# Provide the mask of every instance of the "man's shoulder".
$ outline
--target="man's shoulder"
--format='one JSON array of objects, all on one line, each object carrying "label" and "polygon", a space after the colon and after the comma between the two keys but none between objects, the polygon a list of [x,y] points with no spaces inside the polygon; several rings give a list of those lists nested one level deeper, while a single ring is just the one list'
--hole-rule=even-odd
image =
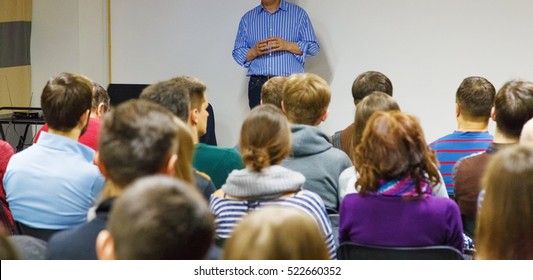
[{"label": "man's shoulder", "polygon": [[296,4],[286,1],[282,1],[280,5],[283,5],[286,9],[290,11],[294,11],[305,12],[305,10],[300,6]]},{"label": "man's shoulder", "polygon": [[481,168],[481,164],[485,163],[488,159],[488,154],[485,152],[477,152],[479,153],[474,153],[469,155],[462,158],[457,161],[454,167],[454,169],[460,170],[469,169],[467,170]]},{"label": "man's shoulder", "polygon": [[257,6],[256,6],[253,8],[249,10],[243,15],[243,19],[248,18],[248,17],[257,15],[261,10],[262,9],[262,5],[261,4]]},{"label": "man's shoulder", "polygon": [[201,143],[201,144],[198,145],[198,147],[197,151],[201,153],[206,153],[218,155],[223,156],[237,157],[241,158],[239,153],[235,148],[227,147],[220,147]]},{"label": "man's shoulder", "polygon": [[447,134],[443,136],[442,136],[439,138],[430,143],[430,145],[434,145],[442,142],[443,141],[453,139],[457,139],[457,135],[456,137],[455,133],[449,133],[451,134]]},{"label": "man's shoulder", "polygon": [[14,151],[13,147],[7,142],[2,140],[0,140],[0,151],[5,151],[9,150],[10,151]]},{"label": "man's shoulder", "polygon": [[199,171],[195,169],[194,168],[194,173],[195,179],[197,182],[197,184],[204,185],[208,184],[211,179],[211,177],[207,174],[203,172]]},{"label": "man's shoulder", "polygon": [[467,131],[463,132],[455,131],[454,132],[441,137],[429,144],[431,148],[436,149],[441,147],[458,146],[464,145],[477,144],[475,143],[481,144],[485,143],[487,145],[492,141],[493,137],[487,132],[471,132]]},{"label": "man's shoulder", "polygon": [[17,153],[13,154],[9,162],[11,167],[18,164],[24,164],[29,161],[33,162],[40,159],[41,155],[40,157],[38,150],[37,152],[38,147],[35,145],[33,145]]},{"label": "man's shoulder", "polygon": [[48,243],[47,259],[95,259],[95,252],[94,245],[99,232],[106,228],[106,220],[96,219],[85,224],[53,234]]},{"label": "man's shoulder", "polygon": [[325,155],[325,156],[333,158],[338,160],[342,160],[342,162],[350,162],[351,164],[351,160],[349,156],[342,150],[333,146],[332,146],[321,153]]}]

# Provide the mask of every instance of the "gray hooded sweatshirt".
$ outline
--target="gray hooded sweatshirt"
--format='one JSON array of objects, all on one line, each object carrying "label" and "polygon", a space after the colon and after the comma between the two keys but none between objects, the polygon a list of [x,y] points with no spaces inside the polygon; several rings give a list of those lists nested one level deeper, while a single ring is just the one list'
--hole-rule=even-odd
[{"label": "gray hooded sweatshirt", "polygon": [[339,202],[339,187],[338,182],[340,174],[347,168],[353,166],[350,158],[342,151],[333,147],[329,140],[329,136],[322,132],[316,127],[307,125],[291,124],[292,138],[292,155],[283,161],[281,165],[292,170],[302,173],[306,179],[304,189],[314,192],[322,198],[328,212],[338,212]]}]

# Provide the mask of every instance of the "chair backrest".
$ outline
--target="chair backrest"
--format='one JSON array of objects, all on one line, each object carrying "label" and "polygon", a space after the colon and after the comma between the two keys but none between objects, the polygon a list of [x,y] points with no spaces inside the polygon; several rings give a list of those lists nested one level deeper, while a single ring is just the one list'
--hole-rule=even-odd
[{"label": "chair backrest", "polygon": [[110,98],[110,103],[112,106],[116,106],[121,103],[128,100],[138,98],[141,93],[149,84],[109,84],[107,90],[108,94]]},{"label": "chair backrest", "polygon": [[338,234],[339,228],[339,214],[328,214],[329,218],[330,218],[331,226],[334,238],[335,246],[337,248],[339,248]]},{"label": "chair backrest", "polygon": [[35,228],[30,227],[20,222],[16,221],[15,220],[15,225],[19,234],[24,235],[28,235],[45,241],[48,242],[48,241],[52,235],[62,230],[41,229]]},{"label": "chair backrest", "polygon": [[15,235],[7,237],[8,238],[20,255],[21,260],[44,260],[47,248],[47,242],[41,239],[34,237],[26,235]]},{"label": "chair backrest", "polygon": [[450,246],[436,246],[414,247],[387,247],[364,245],[351,242],[343,242],[340,246],[337,252],[337,258],[341,260],[462,260],[464,259],[460,251]]}]

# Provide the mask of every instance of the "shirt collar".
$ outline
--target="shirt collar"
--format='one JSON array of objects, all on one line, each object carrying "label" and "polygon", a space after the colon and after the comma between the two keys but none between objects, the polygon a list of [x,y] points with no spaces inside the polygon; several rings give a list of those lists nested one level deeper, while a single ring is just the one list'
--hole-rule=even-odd
[{"label": "shirt collar", "polygon": [[89,162],[92,162],[95,152],[94,150],[78,142],[67,137],[42,131],[41,135],[37,141],[37,144],[48,148],[60,151],[66,151],[71,153],[75,153],[80,155]]},{"label": "shirt collar", "polygon": [[514,145],[516,145],[516,143],[497,143],[492,142],[489,146],[486,151],[487,154],[494,154],[504,148],[507,147]]},{"label": "shirt collar", "polygon": [[[280,3],[280,5],[278,9],[275,13],[280,10],[287,11],[288,9],[288,4],[285,0],[281,0]],[[259,13],[263,13],[261,12],[266,11],[263,7],[262,3],[259,7],[260,7],[259,12]]]}]

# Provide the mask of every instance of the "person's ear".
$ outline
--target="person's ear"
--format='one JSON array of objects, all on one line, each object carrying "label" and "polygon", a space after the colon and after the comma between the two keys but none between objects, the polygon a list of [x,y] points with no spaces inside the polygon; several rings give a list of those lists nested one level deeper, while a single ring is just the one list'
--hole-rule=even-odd
[{"label": "person's ear", "polygon": [[90,109],[86,109],[88,110],[83,114],[81,115],[79,120],[78,125],[80,128],[84,128],[87,124],[89,120],[90,116]]},{"label": "person's ear", "polygon": [[176,154],[172,154],[169,159],[164,165],[162,171],[161,169],[161,173],[165,175],[174,176],[176,172],[175,173],[175,169],[178,159],[178,155]]},{"label": "person's ear", "polygon": [[461,115],[461,110],[459,105],[460,104],[456,103],[455,104],[456,117],[459,117],[460,113]]},{"label": "person's ear", "polygon": [[328,109],[324,111],[320,118],[320,122],[324,122],[327,118],[329,113],[329,109]]},{"label": "person's ear", "polygon": [[493,106],[491,109],[491,118],[495,123],[496,121],[496,114],[495,109]]},{"label": "person's ear", "polygon": [[98,168],[101,174],[106,178],[108,177],[108,175],[105,167],[102,161],[101,160],[100,156],[98,151],[94,154],[93,162]]},{"label": "person's ear", "polygon": [[98,119],[102,119],[105,113],[105,105],[102,101],[102,103],[98,104],[96,111],[96,115]]},{"label": "person's ear", "polygon": [[198,123],[198,118],[199,112],[197,108],[193,108],[192,110],[191,108],[190,115],[190,121],[192,125],[197,125]]},{"label": "person's ear", "polygon": [[97,258],[100,260],[114,260],[116,259],[114,247],[114,241],[109,231],[107,230],[102,230],[98,235],[96,241],[96,250]]}]

